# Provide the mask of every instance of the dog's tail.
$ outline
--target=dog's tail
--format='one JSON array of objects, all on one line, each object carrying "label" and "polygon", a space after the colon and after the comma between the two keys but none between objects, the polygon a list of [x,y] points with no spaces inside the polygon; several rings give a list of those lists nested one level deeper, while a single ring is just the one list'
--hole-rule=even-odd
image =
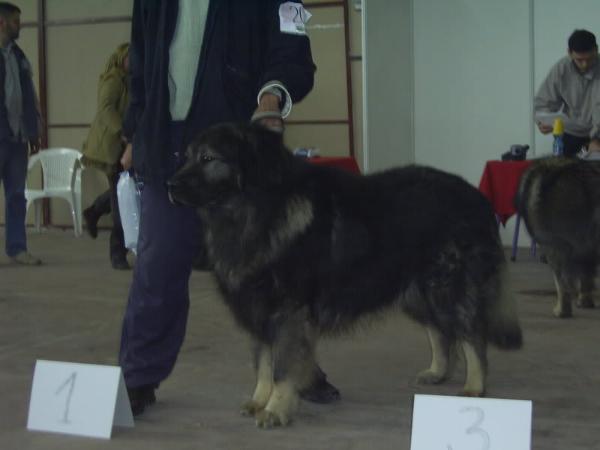
[{"label": "dog's tail", "polygon": [[509,287],[506,264],[503,264],[498,278],[495,293],[491,293],[490,302],[487,306],[486,314],[487,318],[487,338],[489,342],[502,349],[517,349],[522,347],[523,342],[522,333],[517,314],[516,300]]}]

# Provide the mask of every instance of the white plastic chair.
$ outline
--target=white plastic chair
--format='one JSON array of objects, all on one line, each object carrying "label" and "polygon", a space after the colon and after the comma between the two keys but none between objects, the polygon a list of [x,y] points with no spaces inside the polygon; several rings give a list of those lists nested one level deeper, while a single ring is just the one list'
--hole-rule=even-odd
[{"label": "white plastic chair", "polygon": [[39,232],[41,223],[41,199],[54,197],[66,199],[70,206],[75,236],[81,236],[82,232],[81,182],[82,165],[80,160],[82,153],[77,150],[65,148],[52,148],[41,151],[29,158],[28,172],[39,162],[42,168],[43,188],[39,190],[27,188],[25,192],[27,211],[33,202],[35,209],[35,227]]}]

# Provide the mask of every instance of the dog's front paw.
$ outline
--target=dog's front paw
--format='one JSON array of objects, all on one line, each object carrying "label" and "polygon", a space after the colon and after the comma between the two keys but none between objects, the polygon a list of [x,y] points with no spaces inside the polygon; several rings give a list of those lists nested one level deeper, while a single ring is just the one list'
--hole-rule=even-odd
[{"label": "dog's front paw", "polygon": [[476,398],[483,397],[485,396],[485,392],[479,390],[465,389],[459,393],[460,396],[465,397],[471,397]]},{"label": "dog's front paw", "polygon": [[568,318],[572,317],[572,310],[570,306],[566,307],[564,306],[558,305],[554,307],[553,312],[554,316],[558,318]]},{"label": "dog's front paw", "polygon": [[435,372],[430,369],[428,369],[418,373],[416,379],[417,383],[424,384],[438,384],[442,382],[446,379],[446,375],[442,373]]},{"label": "dog's front paw", "polygon": [[256,421],[256,426],[260,428],[273,428],[279,426],[285,426],[290,423],[291,419],[287,414],[273,412],[266,409],[264,409],[259,412],[258,411],[255,417]]},{"label": "dog's front paw", "polygon": [[258,413],[263,410],[265,406],[260,404],[253,400],[248,400],[247,402],[243,403],[240,409],[240,413],[244,416],[253,417]]}]

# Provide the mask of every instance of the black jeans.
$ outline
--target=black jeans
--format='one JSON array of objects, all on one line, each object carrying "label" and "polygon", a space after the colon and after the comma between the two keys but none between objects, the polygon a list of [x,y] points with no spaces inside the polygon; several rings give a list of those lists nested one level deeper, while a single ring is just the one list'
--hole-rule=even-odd
[{"label": "black jeans", "polygon": [[124,234],[121,222],[117,193],[117,185],[120,173],[113,173],[109,179],[110,185],[110,202],[112,213],[112,218],[113,224],[110,237],[110,254],[111,260],[116,257],[125,257],[127,253],[127,250],[124,243]]},{"label": "black jeans", "polygon": [[4,184],[5,202],[6,242],[5,243],[6,254],[11,257],[16,255],[21,252],[27,250],[25,225],[26,207],[26,200],[24,195],[26,184],[28,155],[27,157],[27,145],[24,143],[12,142],[2,142],[0,145],[0,185]]},{"label": "black jeans", "polygon": [[127,253],[124,243],[124,238],[119,209],[117,195],[117,185],[119,178],[119,173],[115,172],[108,176],[109,185],[109,189],[97,197],[91,207],[98,218],[103,215],[108,214],[112,212],[112,227],[111,231],[109,252],[111,260],[115,258],[125,257]]},{"label": "black jeans", "polygon": [[564,147],[564,156],[569,157],[575,157],[582,147],[587,147],[589,141],[589,137],[581,137],[568,134],[564,133],[563,137]]}]

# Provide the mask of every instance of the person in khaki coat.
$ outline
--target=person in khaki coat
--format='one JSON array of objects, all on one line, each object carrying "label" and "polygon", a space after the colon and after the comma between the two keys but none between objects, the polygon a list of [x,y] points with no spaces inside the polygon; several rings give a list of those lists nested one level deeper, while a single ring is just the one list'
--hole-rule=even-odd
[{"label": "person in khaki coat", "polygon": [[127,250],[124,245],[124,240],[117,200],[116,187],[120,173],[122,169],[120,161],[124,148],[124,142],[122,138],[122,128],[124,116],[128,105],[128,85],[127,80],[129,43],[119,45],[108,61],[104,72],[100,75],[98,87],[98,102],[97,111],[86,140],[83,145],[83,162],[86,167],[93,167],[105,172],[109,182],[109,189],[98,197],[91,206],[83,211],[88,233],[93,238],[97,238],[97,224],[100,217],[112,211],[113,225],[110,238],[110,258],[113,268],[123,270],[130,269],[126,258]]}]

